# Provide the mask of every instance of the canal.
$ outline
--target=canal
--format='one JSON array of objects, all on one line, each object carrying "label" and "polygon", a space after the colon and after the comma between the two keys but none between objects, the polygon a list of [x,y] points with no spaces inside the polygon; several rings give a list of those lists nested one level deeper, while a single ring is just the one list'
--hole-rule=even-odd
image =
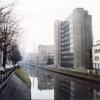
[{"label": "canal", "polygon": [[37,68],[31,67],[27,67],[27,71],[31,80],[31,89],[30,89],[14,74],[12,78],[9,81],[5,87],[0,92],[0,100],[100,100],[100,84],[92,82],[88,82],[88,81],[81,80],[60,74]]},{"label": "canal", "polygon": [[34,67],[30,68],[29,67],[28,71],[31,81],[32,85],[31,90],[31,100],[100,100],[100,85],[96,83],[92,83],[90,82],[77,79],[76,79],[66,76],[59,74],[44,70],[36,68],[32,68]]}]

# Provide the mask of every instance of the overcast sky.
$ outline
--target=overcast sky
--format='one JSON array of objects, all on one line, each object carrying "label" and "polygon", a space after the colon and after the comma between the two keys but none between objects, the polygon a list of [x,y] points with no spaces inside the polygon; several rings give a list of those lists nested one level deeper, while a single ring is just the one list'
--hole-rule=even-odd
[{"label": "overcast sky", "polygon": [[[85,8],[83,9],[90,11],[88,12],[92,15],[93,31],[94,41],[100,39],[100,27],[99,29],[100,23],[100,1],[98,0],[17,0],[16,9],[16,14],[20,19],[20,23],[22,27],[24,30],[24,42],[21,43],[25,45],[23,45],[25,49],[24,50],[32,52],[34,51],[33,48],[36,48],[38,44],[54,44],[54,21],[58,19],[60,20],[64,20],[68,15],[72,13],[73,9],[80,7]],[[7,3],[8,1],[8,0],[1,0],[3,2]],[[12,1],[13,0],[9,0],[10,3],[10,1]]]}]

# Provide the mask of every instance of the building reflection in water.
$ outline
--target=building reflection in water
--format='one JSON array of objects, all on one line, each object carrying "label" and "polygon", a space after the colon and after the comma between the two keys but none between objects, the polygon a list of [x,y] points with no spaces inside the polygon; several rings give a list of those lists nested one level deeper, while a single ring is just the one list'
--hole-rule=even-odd
[{"label": "building reflection in water", "polygon": [[59,77],[57,76],[56,80],[55,80],[54,95],[54,100],[100,100],[100,85],[99,87],[90,83],[87,83],[83,81],[81,81],[70,79]]},{"label": "building reflection in water", "polygon": [[34,77],[31,77],[32,86],[31,89],[31,96],[32,100],[54,100],[54,90],[53,85],[54,81],[53,83],[54,79],[52,80],[51,76],[47,74],[42,72],[43,71],[35,70],[35,74],[37,74],[32,76]]},{"label": "building reflection in water", "polygon": [[[54,98],[54,100],[100,100],[100,85],[97,85],[96,83],[84,81],[73,78],[66,76],[65,76],[58,74],[43,70],[34,70],[35,75],[31,75],[34,77],[36,77],[37,81],[38,82],[34,82],[35,80],[32,81],[35,83],[36,83],[36,84],[38,91],[39,91],[43,92],[48,91],[48,98]],[[55,91],[53,92],[54,94],[54,96],[51,92],[51,95],[50,95],[48,90]],[[43,90],[45,91],[40,91]],[[45,95],[47,95],[46,93]]]},{"label": "building reflection in water", "polygon": [[41,90],[54,89],[54,78],[50,75],[48,73],[44,73],[40,71],[38,73],[38,88]]}]

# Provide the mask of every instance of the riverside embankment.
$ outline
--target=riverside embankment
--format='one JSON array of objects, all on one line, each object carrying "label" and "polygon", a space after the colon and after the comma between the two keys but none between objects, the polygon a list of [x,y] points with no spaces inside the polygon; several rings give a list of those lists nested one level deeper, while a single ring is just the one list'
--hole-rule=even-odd
[{"label": "riverside embankment", "polygon": [[55,68],[51,67],[53,68],[47,67],[40,67],[38,68],[50,71],[61,74],[73,77],[73,78],[77,78],[82,80],[91,81],[97,83],[97,82],[100,83],[100,75],[95,74],[91,73],[87,73],[80,71],[82,72],[74,71],[76,70],[71,70],[67,68],[68,69],[62,68]]}]

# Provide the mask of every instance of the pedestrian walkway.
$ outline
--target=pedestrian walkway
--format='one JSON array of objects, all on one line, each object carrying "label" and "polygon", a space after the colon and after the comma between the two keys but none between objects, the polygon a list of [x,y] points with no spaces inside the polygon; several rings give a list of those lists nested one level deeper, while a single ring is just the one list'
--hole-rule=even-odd
[{"label": "pedestrian walkway", "polygon": [[27,84],[25,84],[14,74],[9,81],[5,87],[4,87],[0,93],[0,100],[31,100],[31,93],[30,89],[25,85]]}]

